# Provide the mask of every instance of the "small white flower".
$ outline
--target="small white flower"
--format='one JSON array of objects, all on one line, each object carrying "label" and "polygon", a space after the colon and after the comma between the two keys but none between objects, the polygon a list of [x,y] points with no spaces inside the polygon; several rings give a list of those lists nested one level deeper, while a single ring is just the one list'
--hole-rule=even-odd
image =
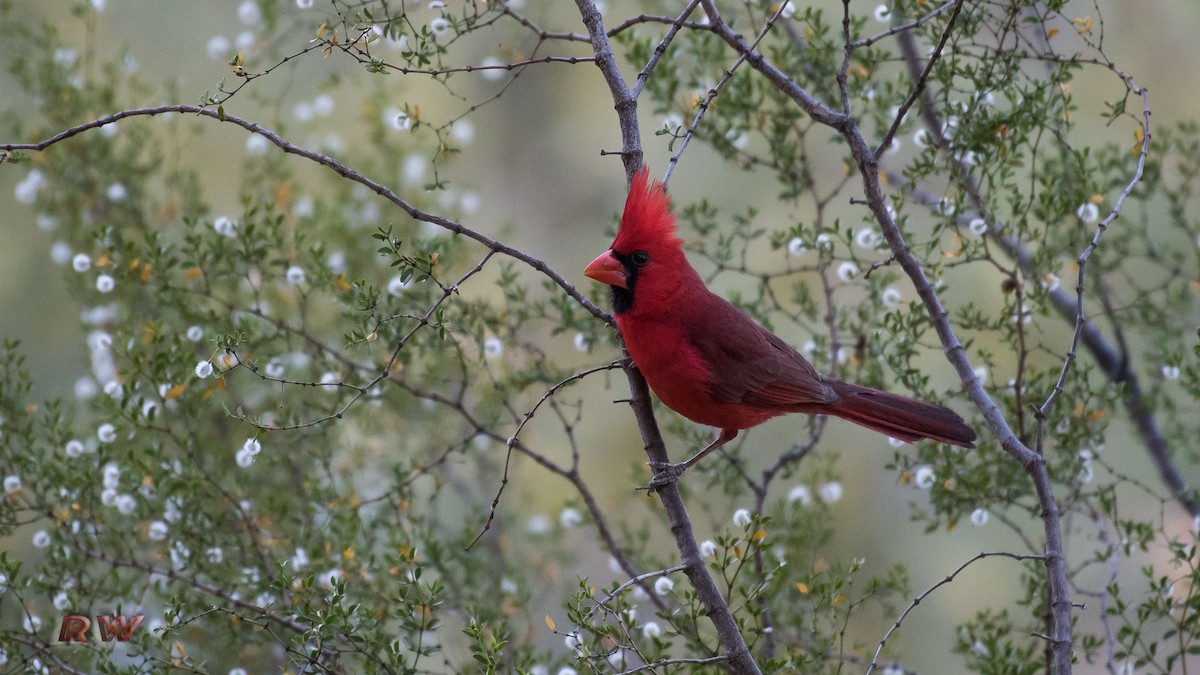
[{"label": "small white flower", "polygon": [[213,223],[214,230],[219,234],[226,237],[233,238],[237,238],[237,225],[233,220],[226,216],[219,216]]},{"label": "small white flower", "polygon": [[261,11],[257,3],[253,0],[246,0],[238,6],[238,17],[244,23],[250,25],[257,25],[261,20]]},{"label": "small white flower", "polygon": [[540,514],[535,514],[528,519],[526,523],[526,530],[532,534],[543,534],[549,531],[551,524],[550,519],[544,515]]},{"label": "small white flower", "polygon": [[485,80],[494,81],[498,81],[504,79],[507,74],[506,69],[499,67],[507,64],[504,61],[494,56],[487,56],[481,62],[481,74]]},{"label": "small white flower", "polygon": [[459,204],[463,212],[467,214],[472,214],[476,213],[480,210],[482,203],[482,199],[478,192],[472,191],[467,191],[462,194],[459,200]]},{"label": "small white flower", "polygon": [[265,155],[269,149],[270,145],[270,140],[260,134],[252,134],[247,138],[245,147],[247,154],[253,156],[258,156]]},{"label": "small white flower", "polygon": [[752,520],[750,512],[746,509],[738,509],[733,513],[732,521],[735,526],[742,528],[746,528],[751,524]]},{"label": "small white flower", "polygon": [[205,555],[208,561],[213,564],[218,564],[223,562],[223,549],[219,547],[210,547],[205,550]]},{"label": "small white flower", "polygon": [[78,272],[85,272],[89,270],[92,262],[90,256],[84,253],[77,253],[71,260],[72,268]]},{"label": "small white flower", "polygon": [[105,489],[115,489],[119,486],[120,478],[120,468],[115,462],[109,462],[102,468],[102,484]]},{"label": "small white flower", "polygon": [[69,595],[64,591],[60,591],[54,596],[53,605],[57,611],[65,611],[71,606]]},{"label": "small white flower", "polygon": [[190,550],[181,542],[177,542],[170,548],[170,556],[173,568],[178,569],[185,567],[190,559]]},{"label": "small white flower", "polygon": [[488,358],[494,358],[500,356],[503,352],[503,344],[497,337],[488,337],[484,343],[484,356]]},{"label": "small white flower", "polygon": [[204,379],[212,376],[214,369],[212,363],[208,360],[203,360],[198,363],[195,368],[195,375],[199,378]]},{"label": "small white flower", "polygon": [[71,247],[65,242],[57,241],[52,244],[50,251],[50,255],[52,262],[62,265],[71,259]]},{"label": "small white flower", "polygon": [[398,131],[406,131],[411,128],[412,122],[409,116],[402,110],[394,108],[390,108],[384,111],[385,121]]},{"label": "small white flower", "polygon": [[76,50],[66,47],[59,47],[54,50],[53,59],[56,64],[68,69],[74,65],[78,56]]},{"label": "small white flower", "polygon": [[572,528],[582,523],[583,517],[581,513],[576,509],[567,506],[560,514],[560,524],[565,528]]},{"label": "small white flower", "polygon": [[95,284],[96,289],[101,293],[109,293],[115,288],[115,281],[113,277],[107,274],[102,274],[97,277]]},{"label": "small white flower", "polygon": [[699,550],[703,558],[715,557],[717,547],[713,540],[705,540],[699,544]]},{"label": "small white flower", "polygon": [[980,365],[973,369],[973,373],[978,380],[979,380],[981,384],[986,384],[989,375],[987,365]]},{"label": "small white flower", "polygon": [[251,50],[255,45],[257,38],[253,31],[241,31],[235,38],[235,46],[239,52],[245,52]]},{"label": "small white flower", "polygon": [[787,248],[790,255],[795,256],[801,255],[808,250],[803,239],[799,237],[793,237],[788,243]]},{"label": "small white flower", "polygon": [[211,59],[226,59],[229,55],[231,44],[228,38],[224,36],[218,35],[210,38],[206,46],[207,53]]},{"label": "small white flower", "polygon": [[243,444],[242,448],[253,455],[258,455],[262,449],[262,443],[256,438],[248,438]]},{"label": "small white flower", "polygon": [[39,169],[33,169],[26,177],[15,186],[15,196],[18,202],[24,204],[30,204],[36,199],[38,192],[48,184],[44,175]]},{"label": "small white flower", "polygon": [[194,342],[202,339],[204,335],[203,329],[197,325],[192,325],[187,330],[185,334],[187,339]]},{"label": "small white flower", "polygon": [[33,534],[31,541],[34,547],[41,549],[47,548],[51,542],[51,536],[46,530],[39,530]]},{"label": "small white flower", "polygon": [[297,8],[302,9],[309,9],[314,5],[314,0],[296,0]]},{"label": "small white flower", "polygon": [[855,236],[855,244],[861,248],[872,249],[876,248],[882,240],[882,235],[870,227],[860,229]]},{"label": "small white flower", "polygon": [[238,449],[235,454],[235,461],[238,466],[243,468],[247,468],[253,464],[256,455],[244,447]]},{"label": "small white flower", "polygon": [[987,509],[983,508],[977,508],[970,514],[970,520],[973,525],[977,527],[981,527],[987,523],[990,515]]},{"label": "small white flower", "polygon": [[115,506],[118,495],[117,491],[112,488],[105,488],[101,494],[101,501],[104,506]]},{"label": "small white flower", "polygon": [[285,275],[287,283],[294,286],[298,286],[306,283],[306,275],[304,269],[296,264],[288,268]]},{"label": "small white flower", "polygon": [[116,440],[116,430],[114,425],[110,423],[105,423],[98,426],[97,436],[101,443],[109,443]]},{"label": "small white flower", "polygon": [[313,109],[317,116],[323,117],[327,117],[333,112],[335,105],[335,101],[333,97],[328,94],[320,94],[312,101]]},{"label": "small white flower", "polygon": [[3,480],[3,490],[5,494],[11,494],[16,492],[22,488],[22,481],[20,476],[14,474],[6,476]]},{"label": "small white flower", "polygon": [[1083,223],[1092,224],[1099,221],[1099,210],[1096,204],[1088,202],[1079,206],[1076,211],[1076,215]]},{"label": "small white flower", "polygon": [[981,236],[987,232],[989,228],[985,220],[981,218],[974,218],[969,223],[968,228],[971,233],[977,236]]},{"label": "small white flower", "polygon": [[445,17],[437,17],[430,22],[429,27],[434,35],[443,35],[450,29],[451,23]]},{"label": "small white flower", "polygon": [[885,308],[892,309],[899,307],[902,299],[900,291],[893,287],[887,287],[882,294],[881,300]]},{"label": "small white flower", "polygon": [[341,381],[341,376],[336,372],[328,371],[323,373],[320,379],[320,384],[324,386],[330,387],[331,390],[337,388],[337,386]]},{"label": "small white flower", "polygon": [[913,140],[917,147],[922,149],[928,147],[931,143],[931,136],[927,130],[923,128],[920,128],[915,131],[913,135]]},{"label": "small white flower", "polygon": [[853,262],[849,261],[845,261],[840,263],[837,269],[837,275],[840,280],[844,282],[848,282],[859,273],[859,267]]},{"label": "small white flower", "polygon": [[136,498],[128,494],[122,494],[117,496],[114,500],[113,506],[123,515],[131,515],[136,509],[137,503]]},{"label": "small white flower", "polygon": [[1041,286],[1045,289],[1050,292],[1057,290],[1060,286],[1060,278],[1056,275],[1052,273],[1046,273],[1041,280]]},{"label": "small white flower", "polygon": [[676,112],[672,112],[662,119],[662,123],[665,128],[673,133],[677,133],[684,124],[684,120],[682,116]]},{"label": "small white flower", "polygon": [[462,145],[468,145],[475,138],[475,130],[474,126],[469,120],[461,119],[454,123],[450,130],[450,137]]},{"label": "small white flower", "polygon": [[1175,365],[1167,364],[1162,367],[1162,374],[1165,379],[1172,380],[1177,380],[1180,376],[1181,372],[1179,367]]},{"label": "small white flower", "polygon": [[403,179],[406,184],[413,185],[420,183],[424,178],[427,168],[427,159],[419,154],[413,153],[406,157],[403,164],[402,171]]},{"label": "small white flower", "polygon": [[587,336],[581,332],[576,332],[574,339],[574,345],[577,351],[586,352],[590,351],[591,343]]},{"label": "small white flower", "polygon": [[650,621],[643,625],[642,630],[642,635],[647,639],[653,639],[661,636],[662,630],[656,622]]},{"label": "small white flower", "polygon": [[578,651],[581,645],[578,634],[577,632],[572,632],[564,636],[564,643],[568,650]]},{"label": "small white flower", "polygon": [[673,590],[674,582],[669,577],[663,576],[655,580],[654,589],[656,593],[661,596],[669,594]]},{"label": "small white flower", "polygon": [[880,4],[874,11],[874,18],[881,23],[887,23],[890,21],[891,11],[889,7],[885,4]]},{"label": "small white flower", "polygon": [[[41,629],[43,623],[40,616],[31,614],[26,614],[23,623],[24,631],[31,633],[35,633]],[[30,671],[37,673],[48,672],[48,670],[43,670],[40,659],[35,658],[30,661]]]},{"label": "small white flower", "polygon": [[64,451],[68,458],[77,458],[84,454],[86,448],[82,442],[76,439],[72,439],[66,443]]},{"label": "small white flower", "polygon": [[290,558],[289,563],[294,570],[297,571],[301,570],[308,565],[309,561],[308,555],[303,548],[297,547],[294,552],[293,556]]},{"label": "small white flower", "polygon": [[180,520],[183,514],[183,501],[181,497],[176,496],[172,496],[165,500],[164,507],[163,519],[168,522],[176,522]]},{"label": "small white flower", "polygon": [[788,503],[798,503],[802,506],[809,506],[812,502],[812,497],[811,492],[807,486],[803,485],[797,485],[788,492],[787,499]]},{"label": "small white flower", "polygon": [[936,475],[932,467],[927,465],[922,465],[917,467],[914,473],[914,482],[917,487],[923,489],[931,489],[936,480]]},{"label": "small white flower", "polygon": [[824,503],[831,504],[839,501],[843,493],[843,488],[839,482],[829,482],[820,486],[818,490],[818,494],[820,498]]},{"label": "small white flower", "polygon": [[161,541],[166,538],[170,527],[164,521],[155,520],[150,523],[148,530],[148,537],[154,541]]},{"label": "small white flower", "polygon": [[113,183],[107,189],[106,194],[109,200],[115,202],[123,201],[127,195],[127,191],[124,185],[120,183]]},{"label": "small white flower", "polygon": [[905,442],[899,439],[891,437],[888,437],[888,442],[891,447],[895,448],[899,448],[903,446]]},{"label": "small white flower", "polygon": [[[563,666],[557,671],[556,675],[578,675],[577,671],[569,666]],[[511,1],[509,4],[511,7]]]}]

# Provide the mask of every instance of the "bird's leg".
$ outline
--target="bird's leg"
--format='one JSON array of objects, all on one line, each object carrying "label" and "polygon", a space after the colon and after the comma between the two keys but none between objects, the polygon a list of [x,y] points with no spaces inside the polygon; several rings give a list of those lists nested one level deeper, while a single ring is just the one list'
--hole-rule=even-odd
[{"label": "bird's leg", "polygon": [[682,463],[674,464],[663,464],[653,463],[651,467],[656,470],[648,487],[652,491],[677,480],[678,477],[704,457],[734,439],[739,433],[739,429],[726,428],[721,430],[714,440],[703,449]]}]

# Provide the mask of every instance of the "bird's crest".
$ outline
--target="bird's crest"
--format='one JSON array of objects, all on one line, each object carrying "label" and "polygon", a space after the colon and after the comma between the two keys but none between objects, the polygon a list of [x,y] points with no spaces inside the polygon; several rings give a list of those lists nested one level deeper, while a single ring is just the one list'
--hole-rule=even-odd
[{"label": "bird's crest", "polygon": [[670,199],[666,196],[663,185],[656,180],[648,186],[648,170],[644,165],[634,176],[628,196],[617,236],[612,245],[612,249],[619,252],[630,252],[634,250],[665,244],[682,245],[676,234],[675,218],[670,210]]}]

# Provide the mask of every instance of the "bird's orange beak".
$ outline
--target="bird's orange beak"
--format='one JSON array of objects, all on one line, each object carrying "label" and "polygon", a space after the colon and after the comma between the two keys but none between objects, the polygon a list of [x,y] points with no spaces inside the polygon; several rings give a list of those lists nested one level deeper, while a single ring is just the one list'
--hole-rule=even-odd
[{"label": "bird's orange beak", "polygon": [[626,282],[627,274],[621,262],[614,257],[610,249],[591,262],[584,270],[585,276],[606,284],[623,288],[627,288]]}]

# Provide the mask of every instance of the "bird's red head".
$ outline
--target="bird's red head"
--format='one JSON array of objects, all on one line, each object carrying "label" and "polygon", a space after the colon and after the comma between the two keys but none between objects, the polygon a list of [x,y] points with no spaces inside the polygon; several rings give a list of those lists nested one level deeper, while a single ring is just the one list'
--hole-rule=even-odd
[{"label": "bird's red head", "polygon": [[648,170],[643,166],[634,176],[617,235],[609,251],[596,258],[585,270],[585,275],[612,287],[615,314],[622,314],[633,307],[635,286],[643,290],[638,296],[661,297],[671,292],[671,287],[678,285],[681,275],[692,270],[682,250],[682,241],[677,237],[675,220],[662,184],[656,181],[648,185]]}]

